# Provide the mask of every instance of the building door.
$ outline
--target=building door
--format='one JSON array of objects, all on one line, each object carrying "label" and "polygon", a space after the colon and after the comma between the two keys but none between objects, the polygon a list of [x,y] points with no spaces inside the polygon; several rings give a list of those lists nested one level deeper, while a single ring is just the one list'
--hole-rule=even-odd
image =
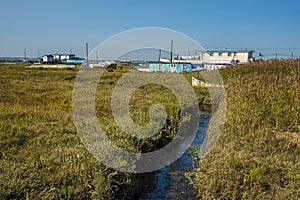
[{"label": "building door", "polygon": [[176,65],[175,64],[171,64],[171,70],[169,71],[173,72],[171,73],[176,72]]}]

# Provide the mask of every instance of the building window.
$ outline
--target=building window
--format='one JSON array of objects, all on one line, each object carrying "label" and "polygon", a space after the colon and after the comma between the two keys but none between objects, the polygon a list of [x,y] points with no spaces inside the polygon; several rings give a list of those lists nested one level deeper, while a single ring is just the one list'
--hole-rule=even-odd
[{"label": "building window", "polygon": [[219,56],[223,56],[223,52],[219,52],[218,54]]}]

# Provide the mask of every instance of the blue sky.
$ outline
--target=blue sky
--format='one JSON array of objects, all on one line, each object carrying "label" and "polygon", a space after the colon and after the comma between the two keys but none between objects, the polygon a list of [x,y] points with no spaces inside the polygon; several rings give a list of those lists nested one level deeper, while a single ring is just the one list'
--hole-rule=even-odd
[{"label": "blue sky", "polygon": [[274,55],[276,52],[283,55],[290,55],[293,51],[295,56],[300,56],[300,4],[298,0],[271,1],[255,0],[227,0],[217,1],[205,0],[183,1],[175,0],[171,1],[157,0],[146,1],[142,0],[109,0],[73,1],[69,0],[63,1],[54,0],[50,1],[38,0],[19,1],[15,0],[0,0],[0,56],[22,56],[26,47],[28,57],[36,57],[39,51],[40,55],[48,53],[67,53],[71,51],[77,55],[83,57],[85,49],[85,42],[89,43],[91,49],[102,41],[111,36],[125,30],[143,27],[163,27],[179,31],[195,39],[207,49],[220,49],[219,47],[251,49],[266,55]]}]

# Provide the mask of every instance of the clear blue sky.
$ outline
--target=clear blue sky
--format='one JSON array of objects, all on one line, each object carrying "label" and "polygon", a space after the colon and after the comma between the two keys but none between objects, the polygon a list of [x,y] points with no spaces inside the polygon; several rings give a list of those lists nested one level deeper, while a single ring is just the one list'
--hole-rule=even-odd
[{"label": "clear blue sky", "polygon": [[69,0],[63,1],[53,0],[49,1],[37,0],[20,1],[16,0],[0,0],[0,56],[23,56],[24,48],[26,48],[28,57],[36,57],[39,49],[40,55],[48,53],[69,53],[70,49],[78,56],[84,56],[85,41],[89,43],[91,48],[112,35],[129,29],[141,27],[161,27],[173,29],[186,34],[195,39],[207,49],[215,49],[219,47],[252,49],[265,54],[272,54],[276,52],[290,55],[292,50],[296,56],[300,56],[300,2],[296,0],[269,1],[265,0],[214,0],[196,0],[192,1],[166,0],[109,0],[73,1]]}]

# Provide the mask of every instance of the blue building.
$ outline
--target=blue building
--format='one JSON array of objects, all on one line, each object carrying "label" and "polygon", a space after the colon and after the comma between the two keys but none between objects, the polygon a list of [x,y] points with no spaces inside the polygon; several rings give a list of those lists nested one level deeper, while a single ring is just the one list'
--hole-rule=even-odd
[{"label": "blue building", "polygon": [[153,62],[154,63],[149,63],[149,71],[152,72],[160,71],[161,72],[173,72],[180,73],[187,72],[191,72],[193,68],[191,63],[169,63]]}]

